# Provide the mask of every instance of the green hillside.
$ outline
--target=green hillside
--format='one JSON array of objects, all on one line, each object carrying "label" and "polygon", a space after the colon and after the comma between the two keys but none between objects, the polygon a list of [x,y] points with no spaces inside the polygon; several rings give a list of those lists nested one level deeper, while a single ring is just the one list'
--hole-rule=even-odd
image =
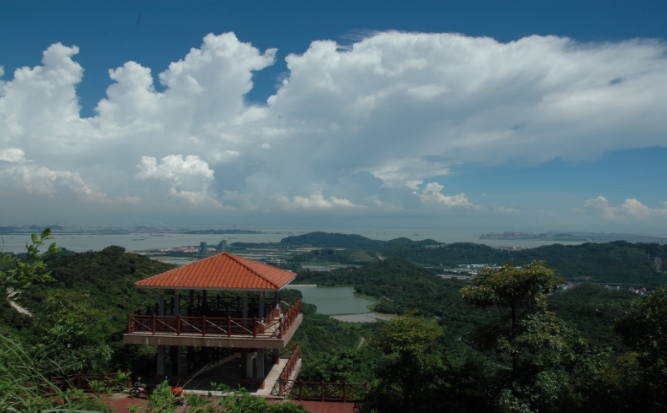
[{"label": "green hillside", "polygon": [[[311,262],[324,262],[348,264],[362,264],[374,262],[384,257],[394,257],[406,259],[419,265],[440,268],[456,268],[460,265],[473,264],[501,264],[512,262],[519,267],[535,260],[543,260],[565,278],[571,281],[585,281],[597,283],[619,283],[640,284],[652,286],[664,284],[667,280],[667,245],[638,243],[619,241],[607,243],[588,243],[577,245],[567,245],[556,244],[527,249],[508,251],[481,244],[469,243],[459,243],[443,244],[430,239],[418,241],[401,238],[389,241],[373,240],[359,235],[318,232],[314,232],[303,235],[288,237],[281,240],[279,244],[262,244],[266,246],[284,247],[309,245],[323,249],[294,255],[291,260],[296,263]],[[654,261],[659,258],[666,263],[659,272]],[[249,247],[260,244],[235,244],[231,247]]]},{"label": "green hillside", "polygon": [[[327,272],[304,271],[299,273],[296,282],[321,286],[353,285],[358,293],[374,297],[380,301],[375,307],[375,311],[387,313],[402,314],[407,311],[416,310],[422,315],[436,317],[445,330],[446,336],[451,345],[456,345],[455,341],[473,328],[481,325],[497,315],[492,309],[482,310],[467,304],[461,299],[460,288],[470,284],[460,280],[443,279],[424,269],[408,261],[398,258],[393,258],[355,269],[344,269]],[[614,320],[622,315],[622,305],[630,299],[638,298],[636,294],[625,291],[613,291],[593,284],[583,284],[574,288],[556,293],[549,297],[549,308],[567,321],[576,325],[585,337],[595,344],[614,347],[617,351],[622,348],[620,340],[612,331]]]},{"label": "green hillside", "polygon": [[492,314],[468,305],[461,300],[459,290],[467,283],[457,280],[444,280],[429,271],[405,260],[397,258],[392,258],[356,269],[344,269],[327,272],[299,272],[296,283],[315,284],[319,286],[353,285],[358,293],[379,298],[379,302],[374,309],[379,312],[401,314],[407,311],[416,310],[422,315],[438,317],[440,324],[444,326],[447,335],[451,340],[456,340],[472,328],[488,321]]},{"label": "green hillside", "polygon": [[664,284],[667,280],[667,272],[663,269],[659,273],[654,262],[657,256],[667,263],[667,245],[634,243],[616,241],[609,243],[590,243],[568,246],[557,244],[515,251],[504,251],[484,245],[469,243],[451,243],[438,248],[427,248],[415,242],[386,248],[381,251],[383,255],[405,258],[419,264],[446,267],[455,267],[461,264],[501,264],[512,261],[517,266],[526,264],[536,260],[544,260],[550,268],[557,270],[566,280],[577,281],[586,281],[602,283],[631,283],[655,285]]},{"label": "green hillside", "polygon": [[[134,282],[152,275],[169,270],[175,266],[157,261],[138,254],[126,253],[124,247],[110,246],[101,251],[80,253],[65,251],[47,259],[47,265],[55,281],[32,287],[22,293],[20,303],[38,315],[42,309],[42,303],[49,291],[60,290],[88,295],[87,302],[96,309],[102,311],[108,320],[113,331],[109,331],[110,336],[126,329],[127,313],[146,305],[157,301],[157,293],[153,290],[134,288]],[[29,338],[34,334],[33,322],[30,318],[15,311],[3,299],[3,306],[0,315],[0,328],[23,332],[24,337]]]},{"label": "green hillside", "polygon": [[385,242],[371,239],[358,235],[353,234],[327,233],[318,231],[296,236],[290,236],[282,239],[279,244],[282,246],[297,246],[310,245],[314,247],[331,248],[345,248],[368,249],[380,249],[385,246]]},{"label": "green hillside", "polygon": [[637,294],[624,290],[612,290],[588,283],[582,283],[573,288],[555,293],[548,298],[548,309],[557,313],[559,317],[571,323],[575,324],[584,337],[588,338],[594,344],[602,346],[611,346],[617,351],[622,351],[621,338],[613,332],[614,321],[622,317],[624,305],[631,300],[638,298]]}]

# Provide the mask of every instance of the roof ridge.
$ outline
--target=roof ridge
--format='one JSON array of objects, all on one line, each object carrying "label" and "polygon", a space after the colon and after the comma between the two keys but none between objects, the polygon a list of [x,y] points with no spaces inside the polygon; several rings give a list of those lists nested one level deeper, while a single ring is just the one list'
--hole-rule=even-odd
[{"label": "roof ridge", "polygon": [[[246,260],[245,258],[226,252],[222,253],[228,256],[240,265],[268,283],[277,288],[279,288],[279,286],[271,280],[268,279],[251,268],[244,262],[241,260]],[[253,263],[262,265],[271,268],[269,269],[274,269],[274,268],[265,264],[258,262],[253,261]]]}]

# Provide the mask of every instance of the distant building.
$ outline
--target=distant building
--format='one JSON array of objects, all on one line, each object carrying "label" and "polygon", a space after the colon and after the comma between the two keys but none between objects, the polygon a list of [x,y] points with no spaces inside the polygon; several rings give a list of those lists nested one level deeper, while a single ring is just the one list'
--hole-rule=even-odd
[{"label": "distant building", "polygon": [[206,242],[202,242],[200,243],[200,247],[199,254],[201,255],[205,255],[207,252],[207,244]]},{"label": "distant building", "polygon": [[226,249],[228,245],[226,240],[223,239],[220,243],[217,244],[216,250],[219,252],[225,252]]}]

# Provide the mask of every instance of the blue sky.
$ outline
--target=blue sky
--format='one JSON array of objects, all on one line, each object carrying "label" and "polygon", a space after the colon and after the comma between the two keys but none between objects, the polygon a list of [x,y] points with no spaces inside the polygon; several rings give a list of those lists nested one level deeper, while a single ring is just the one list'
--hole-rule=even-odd
[{"label": "blue sky", "polygon": [[0,184],[2,225],[41,222],[69,224],[132,225],[159,223],[174,225],[225,225],[242,221],[249,225],[404,226],[481,230],[583,230],[666,233],[667,192],[660,183],[667,174],[667,136],[665,82],[667,76],[665,2],[575,1],[296,1],[178,2],[133,1],[5,2],[0,17],[0,66],[4,67],[0,93]]}]

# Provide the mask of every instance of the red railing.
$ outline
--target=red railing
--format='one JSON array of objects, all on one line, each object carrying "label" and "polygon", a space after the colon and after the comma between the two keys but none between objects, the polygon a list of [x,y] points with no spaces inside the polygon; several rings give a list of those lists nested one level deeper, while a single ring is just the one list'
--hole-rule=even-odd
[{"label": "red railing", "polygon": [[[288,394],[291,387],[285,387],[290,384],[290,380],[294,371],[297,366],[300,354],[300,347],[297,343],[292,352],[279,377],[278,384],[278,395],[281,396]],[[274,386],[274,391],[276,390]]]},{"label": "red railing", "polygon": [[365,401],[369,390],[368,383],[325,382],[308,382],[292,379],[293,375],[298,363],[300,354],[300,347],[297,343],[293,349],[286,348],[287,352],[291,350],[291,354],[280,375],[278,380],[271,393],[273,395],[303,401],[311,401],[352,402],[359,403]]},{"label": "red railing", "polygon": [[203,316],[165,316],[128,314],[128,333],[142,333],[157,334],[197,336],[248,336],[266,338],[277,338],[282,339],[287,331],[292,327],[300,312],[300,300],[296,300],[289,308],[285,314],[277,319],[269,316],[263,320],[256,318],[209,317]]},{"label": "red railing", "polygon": [[279,338],[283,338],[284,334],[288,331],[297,318],[300,313],[300,303],[302,302],[298,298],[295,303],[291,306],[280,320],[281,325],[280,326],[280,334]]}]

